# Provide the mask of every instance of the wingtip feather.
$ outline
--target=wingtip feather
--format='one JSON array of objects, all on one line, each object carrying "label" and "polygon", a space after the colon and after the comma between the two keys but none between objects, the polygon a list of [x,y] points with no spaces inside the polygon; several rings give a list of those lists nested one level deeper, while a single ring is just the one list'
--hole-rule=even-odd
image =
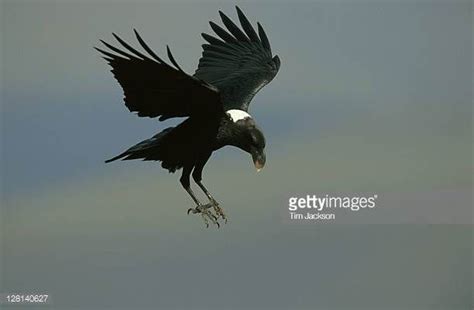
[{"label": "wingtip feather", "polygon": [[252,25],[240,8],[236,6],[237,13],[240,23],[246,34],[250,40],[250,41],[260,43],[260,40]]},{"label": "wingtip feather", "polygon": [[167,54],[169,59],[174,66],[180,71],[184,73],[184,72],[175,60],[173,56],[169,47],[169,45],[166,46],[167,52]]},{"label": "wingtip feather", "polygon": [[245,33],[226,15],[220,11],[219,11],[222,21],[227,29],[238,41],[243,41],[248,43],[249,39]]},{"label": "wingtip feather", "polygon": [[163,65],[168,66],[168,64],[159,57],[145,42],[140,35],[136,29],[134,29],[134,32],[137,39],[140,44],[151,57],[153,57],[154,60]]},{"label": "wingtip feather", "polygon": [[263,46],[271,52],[271,47],[267,36],[263,28],[259,22],[257,22],[259,36]]},{"label": "wingtip feather", "polygon": [[237,39],[230,34],[228,32],[218,25],[211,21],[209,23],[213,31],[223,40],[228,43],[232,43],[237,42]]}]

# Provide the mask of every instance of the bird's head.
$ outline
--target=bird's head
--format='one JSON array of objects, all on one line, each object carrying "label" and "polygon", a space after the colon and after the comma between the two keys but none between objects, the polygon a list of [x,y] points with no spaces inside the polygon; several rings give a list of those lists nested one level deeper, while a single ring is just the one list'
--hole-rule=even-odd
[{"label": "bird's head", "polygon": [[254,164],[257,171],[262,170],[266,161],[265,150],[265,138],[262,132],[250,115],[245,112],[238,110],[229,110],[227,113],[231,121],[232,133],[232,144],[238,147],[251,155]]},{"label": "bird's head", "polygon": [[257,171],[262,170],[264,166],[266,161],[266,157],[264,149],[265,147],[265,140],[264,136],[262,132],[258,127],[254,126],[254,127],[249,128],[247,135],[246,140],[248,147],[246,151],[251,154],[253,162]]}]

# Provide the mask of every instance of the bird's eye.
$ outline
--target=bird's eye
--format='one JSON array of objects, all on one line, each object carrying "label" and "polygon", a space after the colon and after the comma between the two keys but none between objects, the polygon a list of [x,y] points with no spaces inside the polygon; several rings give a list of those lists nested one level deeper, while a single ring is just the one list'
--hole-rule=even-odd
[{"label": "bird's eye", "polygon": [[257,137],[252,133],[251,135],[250,133],[250,139],[251,137],[252,144],[256,145],[257,143]]}]

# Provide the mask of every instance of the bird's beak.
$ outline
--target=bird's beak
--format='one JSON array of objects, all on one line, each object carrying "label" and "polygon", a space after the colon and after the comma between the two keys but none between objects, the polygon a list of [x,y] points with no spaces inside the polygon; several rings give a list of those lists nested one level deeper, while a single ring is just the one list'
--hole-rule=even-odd
[{"label": "bird's beak", "polygon": [[265,164],[260,163],[262,162],[256,161],[255,160],[254,164],[256,168],[257,172],[259,172],[263,169],[264,165]]},{"label": "bird's beak", "polygon": [[252,156],[255,167],[257,171],[258,172],[262,170],[264,166],[266,161],[266,157],[264,153],[263,152],[261,153],[257,153]]}]

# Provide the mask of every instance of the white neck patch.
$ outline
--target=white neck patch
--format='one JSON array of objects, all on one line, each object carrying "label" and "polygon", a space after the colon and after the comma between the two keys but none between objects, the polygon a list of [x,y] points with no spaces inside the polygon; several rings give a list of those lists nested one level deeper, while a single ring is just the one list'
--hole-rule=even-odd
[{"label": "white neck patch", "polygon": [[229,115],[234,123],[240,120],[242,120],[248,118],[252,118],[251,115],[246,112],[242,110],[235,109],[231,109],[226,111],[226,114]]}]

